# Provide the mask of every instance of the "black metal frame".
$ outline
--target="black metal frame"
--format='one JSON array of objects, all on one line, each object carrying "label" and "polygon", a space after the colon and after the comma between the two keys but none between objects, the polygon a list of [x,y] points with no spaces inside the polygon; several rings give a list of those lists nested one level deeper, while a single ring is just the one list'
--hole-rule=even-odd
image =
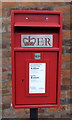
[{"label": "black metal frame", "polygon": [[30,120],[38,120],[38,108],[30,108]]}]

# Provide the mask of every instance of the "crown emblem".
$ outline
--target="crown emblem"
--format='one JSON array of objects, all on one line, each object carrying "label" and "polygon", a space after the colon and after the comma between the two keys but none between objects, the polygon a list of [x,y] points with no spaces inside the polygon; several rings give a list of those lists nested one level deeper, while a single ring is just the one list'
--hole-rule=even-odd
[{"label": "crown emblem", "polygon": [[27,46],[34,46],[34,45],[36,41],[36,39],[35,38],[31,38],[29,35],[28,38],[23,38],[24,45]]}]

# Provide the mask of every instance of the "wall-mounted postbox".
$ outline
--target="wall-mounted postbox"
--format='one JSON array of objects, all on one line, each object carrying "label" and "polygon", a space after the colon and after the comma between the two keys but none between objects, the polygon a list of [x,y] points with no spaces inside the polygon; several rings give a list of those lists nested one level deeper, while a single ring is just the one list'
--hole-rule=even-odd
[{"label": "wall-mounted postbox", "polygon": [[14,10],[16,11],[12,11],[11,15],[12,19],[12,89],[13,107],[16,108],[27,108],[54,107],[58,106],[60,103],[60,80],[61,66],[61,62],[62,42],[62,16],[61,12],[51,11],[32,11],[18,10]]}]

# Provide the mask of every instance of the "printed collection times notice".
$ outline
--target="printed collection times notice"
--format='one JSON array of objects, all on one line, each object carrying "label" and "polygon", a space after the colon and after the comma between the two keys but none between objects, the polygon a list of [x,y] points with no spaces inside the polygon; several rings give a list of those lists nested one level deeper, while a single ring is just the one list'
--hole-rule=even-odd
[{"label": "printed collection times notice", "polygon": [[29,93],[45,93],[45,88],[46,74],[46,63],[29,63]]}]

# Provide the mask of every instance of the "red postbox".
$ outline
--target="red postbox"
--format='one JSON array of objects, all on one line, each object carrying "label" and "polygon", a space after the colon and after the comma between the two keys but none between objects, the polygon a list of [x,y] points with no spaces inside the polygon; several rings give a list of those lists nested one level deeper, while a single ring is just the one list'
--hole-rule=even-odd
[{"label": "red postbox", "polygon": [[58,106],[60,103],[60,84],[61,64],[62,44],[62,13],[57,11],[35,11],[19,10],[15,10],[11,12],[12,28],[12,74],[12,99],[13,107],[16,108],[27,108],[54,107]]}]

